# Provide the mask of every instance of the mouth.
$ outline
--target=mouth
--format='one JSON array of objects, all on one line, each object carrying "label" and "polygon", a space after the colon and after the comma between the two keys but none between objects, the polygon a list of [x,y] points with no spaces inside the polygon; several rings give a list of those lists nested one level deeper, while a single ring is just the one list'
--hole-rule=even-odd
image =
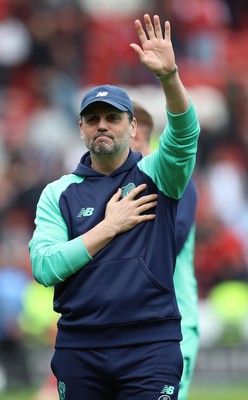
[{"label": "mouth", "polygon": [[112,136],[108,134],[99,133],[95,135],[94,140],[95,141],[99,139],[101,140],[108,139],[112,139],[113,141],[113,137]]}]

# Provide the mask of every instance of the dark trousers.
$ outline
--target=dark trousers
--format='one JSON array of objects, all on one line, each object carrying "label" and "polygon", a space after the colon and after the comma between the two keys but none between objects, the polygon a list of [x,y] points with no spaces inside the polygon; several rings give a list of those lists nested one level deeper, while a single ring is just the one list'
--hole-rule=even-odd
[{"label": "dark trousers", "polygon": [[135,346],[108,348],[103,349],[99,348],[93,349],[56,349],[51,364],[52,369],[57,379],[60,400],[172,400],[177,400],[180,380],[182,372],[183,362],[179,342],[167,342],[151,343]]}]

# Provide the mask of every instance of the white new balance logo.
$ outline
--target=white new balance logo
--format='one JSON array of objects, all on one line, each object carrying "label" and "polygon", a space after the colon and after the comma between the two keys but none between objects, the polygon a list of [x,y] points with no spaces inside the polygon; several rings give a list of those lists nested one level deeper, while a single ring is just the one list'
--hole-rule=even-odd
[{"label": "white new balance logo", "polygon": [[170,394],[171,395],[173,395],[175,389],[174,386],[166,385],[164,385],[164,386],[160,393],[163,395],[159,397],[158,400],[171,400]]},{"label": "white new balance logo", "polygon": [[91,208],[89,207],[87,208],[81,208],[77,216],[78,217],[87,217],[93,215],[94,209],[95,208]]},{"label": "white new balance logo", "polygon": [[163,394],[173,394],[174,392],[174,386],[165,385],[161,391],[160,393]]},{"label": "white new balance logo", "polygon": [[108,95],[108,92],[106,91],[104,92],[98,92],[96,96],[97,97],[104,97]]}]

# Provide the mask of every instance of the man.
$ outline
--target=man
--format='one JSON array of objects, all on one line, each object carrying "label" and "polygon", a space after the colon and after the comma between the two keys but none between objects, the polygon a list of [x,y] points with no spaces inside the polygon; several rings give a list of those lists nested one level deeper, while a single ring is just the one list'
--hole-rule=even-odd
[{"label": "man", "polygon": [[142,159],[141,154],[130,151],[130,139],[135,136],[137,125],[130,98],[122,89],[109,85],[92,88],[83,98],[80,109],[80,130],[82,139],[89,150],[82,158],[74,172],[48,185],[43,192],[37,206],[36,229],[29,245],[34,276],[38,282],[46,286],[54,286],[54,308],[60,315],[52,368],[57,379],[60,398],[67,399],[122,400],[126,399],[145,400],[153,398],[177,400],[182,369],[180,314],[176,302],[173,281],[173,272],[176,258],[175,221],[178,202],[190,178],[194,167],[199,129],[199,124],[191,101],[179,77],[170,36],[170,23],[166,21],[164,36],[158,15],[151,18],[147,13],[144,17],[145,31],[139,19],[134,22],[141,45],[131,44],[143,65],[158,77],[165,95],[168,120],[166,127],[161,136],[159,150]]},{"label": "man", "polygon": [[[179,202],[176,219],[176,233],[177,255],[176,265],[174,275],[174,283],[177,301],[182,318],[181,324],[183,339],[181,343],[184,365],[179,391],[179,400],[187,400],[189,389],[193,374],[198,352],[199,342],[198,302],[197,283],[194,270],[194,254],[195,232],[195,216],[197,201],[197,195],[195,183],[192,176]],[[137,121],[137,129],[135,137],[131,141],[131,146],[133,151],[140,151],[144,157],[151,153],[150,145],[150,141],[154,126],[153,118],[148,111],[143,108],[140,104],[133,102],[134,114]]]}]

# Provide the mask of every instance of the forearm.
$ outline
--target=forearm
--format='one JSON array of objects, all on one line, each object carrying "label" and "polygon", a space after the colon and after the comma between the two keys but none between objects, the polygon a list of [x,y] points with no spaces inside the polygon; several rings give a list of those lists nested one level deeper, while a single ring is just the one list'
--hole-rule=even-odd
[{"label": "forearm", "polygon": [[181,197],[193,171],[196,156],[197,144],[200,128],[193,104],[190,101],[189,108],[184,113],[178,114],[173,114],[167,111],[167,124],[159,140],[159,148],[149,156],[142,159],[138,164],[139,168],[145,173],[150,176],[159,188],[168,196],[177,199]]},{"label": "forearm", "polygon": [[162,79],[160,82],[164,92],[166,100],[167,110],[172,114],[181,114],[188,110],[190,105],[190,101],[189,96],[185,88],[180,79],[178,71],[175,74],[166,79]]},{"label": "forearm", "polygon": [[93,228],[87,232],[82,235],[82,238],[84,245],[91,257],[93,257],[109,243],[111,242],[116,235],[116,232],[113,226],[114,225],[109,224],[108,221],[104,220],[98,224]]},{"label": "forearm", "polygon": [[29,246],[31,254],[31,260],[33,273],[34,277],[37,281],[45,286],[52,286],[63,281],[85,266],[92,258],[114,238],[116,233],[113,226],[104,220],[84,234],[70,241],[56,243],[56,239],[53,240],[48,234],[35,236],[30,242]]},{"label": "forearm", "polygon": [[31,241],[29,245],[31,253],[31,260],[34,277],[37,281],[45,286],[51,286],[64,280],[82,268],[102,249],[115,237],[116,231],[113,225],[106,220],[104,220],[84,234],[74,240],[58,243],[48,235],[35,236]]}]

